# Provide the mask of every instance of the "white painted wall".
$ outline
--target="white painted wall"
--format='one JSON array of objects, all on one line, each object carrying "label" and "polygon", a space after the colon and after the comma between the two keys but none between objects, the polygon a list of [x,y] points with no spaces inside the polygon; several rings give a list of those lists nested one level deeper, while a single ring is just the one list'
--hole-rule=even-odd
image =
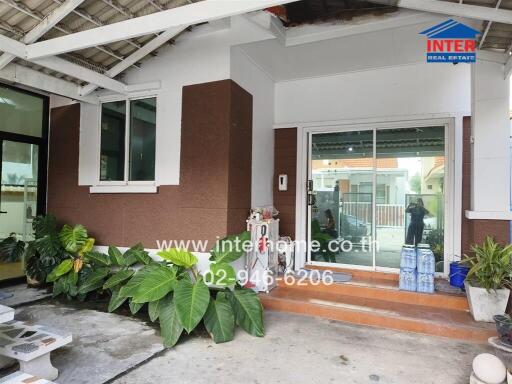
[{"label": "white painted wall", "polygon": [[274,135],[273,131],[274,115],[274,80],[251,60],[240,47],[233,47],[231,51],[231,79],[253,95],[253,110],[252,165],[252,207],[272,205],[273,197],[274,147]]},{"label": "white painted wall", "polygon": [[449,114],[470,112],[470,65],[453,65],[420,63],[348,73],[339,75],[280,82],[276,84],[275,107],[275,124],[284,126],[297,123],[331,121],[381,117],[404,116],[445,113]]},{"label": "white painted wall", "polygon": [[469,218],[482,219],[512,219],[510,208],[510,122],[509,114],[510,90],[509,80],[503,77],[503,64],[488,61],[478,60],[472,69],[472,108],[473,112],[472,127],[473,146],[472,151],[472,192],[471,211],[466,213]]}]

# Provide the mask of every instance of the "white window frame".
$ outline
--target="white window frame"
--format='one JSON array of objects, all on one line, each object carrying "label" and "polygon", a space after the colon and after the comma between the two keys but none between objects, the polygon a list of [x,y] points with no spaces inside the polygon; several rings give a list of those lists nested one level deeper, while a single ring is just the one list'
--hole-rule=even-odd
[{"label": "white window frame", "polygon": [[[152,98],[156,98],[157,112],[158,115],[158,92],[151,91],[141,92],[123,97],[117,96],[106,96],[100,97],[100,101],[98,117],[98,138],[96,158],[97,159],[96,168],[96,181],[95,185],[90,187],[90,193],[157,193],[157,166],[156,161],[157,143],[155,146],[155,180],[149,181],[129,181],[129,168],[130,156],[129,152],[130,136],[131,129],[130,108],[131,101]],[[104,103],[116,102],[124,100],[126,107],[125,132],[124,180],[120,181],[102,181],[100,173],[101,161],[101,141],[102,107]],[[155,129],[158,132],[158,116],[154,118],[156,123]]]}]

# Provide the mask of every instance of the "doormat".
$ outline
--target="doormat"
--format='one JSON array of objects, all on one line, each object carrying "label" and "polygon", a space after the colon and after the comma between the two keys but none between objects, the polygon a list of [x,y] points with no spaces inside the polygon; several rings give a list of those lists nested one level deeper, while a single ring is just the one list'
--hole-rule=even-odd
[{"label": "doormat", "polygon": [[[315,270],[301,269],[298,273],[299,278],[305,275],[310,279],[314,280],[318,280],[319,276],[321,279],[325,274],[326,271],[322,270]],[[344,283],[348,282],[352,280],[352,275],[347,273],[337,272],[330,272],[329,275],[334,283]]]}]

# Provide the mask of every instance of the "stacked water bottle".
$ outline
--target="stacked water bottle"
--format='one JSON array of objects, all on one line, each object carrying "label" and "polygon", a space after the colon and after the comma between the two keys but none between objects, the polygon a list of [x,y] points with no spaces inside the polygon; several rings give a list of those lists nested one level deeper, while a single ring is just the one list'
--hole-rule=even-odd
[{"label": "stacked water bottle", "polygon": [[434,293],[435,259],[434,255],[428,244],[418,244],[417,248],[411,245],[404,245],[402,249],[400,268],[399,289],[403,290],[420,292],[425,293]]}]

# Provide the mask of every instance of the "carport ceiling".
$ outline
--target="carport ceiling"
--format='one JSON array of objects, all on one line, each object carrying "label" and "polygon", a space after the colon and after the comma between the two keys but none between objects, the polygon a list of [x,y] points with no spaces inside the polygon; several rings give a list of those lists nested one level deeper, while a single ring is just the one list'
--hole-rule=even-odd
[{"label": "carport ceiling", "polygon": [[[0,51],[4,52],[0,57],[0,80],[35,86],[38,74],[42,74],[45,85],[42,89],[83,100],[98,87],[125,94],[128,88],[120,80],[124,71],[129,68],[142,66],[143,60],[154,55],[159,47],[169,44],[195,26],[210,21],[271,7],[285,7],[271,10],[277,14],[284,9],[290,27],[302,23],[313,23],[332,18],[344,20],[366,14],[378,15],[394,11],[397,7],[484,20],[479,48],[510,54],[512,38],[512,0],[301,0],[54,0],[0,0]],[[55,84],[47,84],[52,79],[60,80]]]}]

